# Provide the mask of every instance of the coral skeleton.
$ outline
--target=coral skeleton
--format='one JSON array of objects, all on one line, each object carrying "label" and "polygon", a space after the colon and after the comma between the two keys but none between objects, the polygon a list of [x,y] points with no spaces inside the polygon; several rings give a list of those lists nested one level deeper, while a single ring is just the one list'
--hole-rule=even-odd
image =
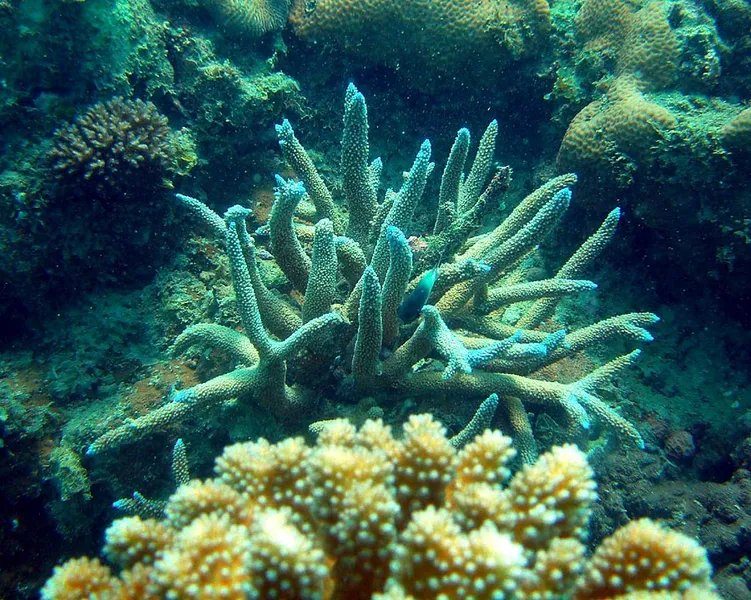
[{"label": "coral skeleton", "polygon": [[445,428],[429,414],[410,416],[398,440],[381,420],[368,420],[358,429],[344,419],[329,421],[319,429],[317,441],[311,447],[301,438],[288,438],[274,445],[263,439],[229,445],[215,463],[215,478],[185,483],[170,497],[162,520],[129,517],[117,520],[107,529],[104,554],[120,571],[118,577],[98,559],[77,558],[57,567],[41,592],[43,600],[198,598],[207,599],[285,598],[289,600],[369,599],[439,599],[576,600],[693,599],[716,600],[707,553],[697,542],[645,518],[626,525],[604,540],[590,556],[584,543],[597,488],[585,454],[572,444],[555,447],[511,476],[510,464],[516,453],[510,438],[487,428],[458,450],[447,437]]},{"label": "coral skeleton", "polygon": [[[528,413],[549,412],[572,440],[580,440],[594,419],[604,423],[624,442],[643,448],[642,437],[633,425],[596,394],[639,357],[639,349],[619,356],[572,382],[561,382],[549,376],[558,362],[600,344],[620,339],[633,344],[652,340],[647,328],[659,319],[651,313],[630,313],[612,317],[570,332],[550,321],[561,298],[593,290],[596,285],[582,277],[612,238],[621,212],[616,208],[551,279],[527,281],[523,263],[558,224],[572,199],[573,173],[555,177],[523,199],[499,225],[486,233],[476,234],[486,217],[497,211],[511,176],[509,168],[492,168],[497,126],[491,122],[465,178],[470,133],[460,129],[441,179],[438,218],[418,260],[407,241],[416,208],[423,203],[427,179],[434,170],[429,140],[422,144],[400,190],[387,192],[379,201],[381,162],[369,160],[367,109],[363,96],[351,84],[346,94],[341,168],[343,199],[333,196],[287,120],[276,128],[283,154],[301,180],[278,178],[267,231],[274,260],[303,301],[301,310],[292,297],[268,288],[259,273],[256,246],[267,238],[248,232],[248,210],[236,205],[222,219],[201,201],[178,193],[177,198],[214,235],[224,239],[244,334],[219,324],[199,324],[188,328],[173,344],[177,354],[194,345],[223,348],[238,368],[178,393],[151,412],[103,433],[88,449],[91,454],[138,440],[201,410],[217,409],[230,401],[254,402],[281,418],[314,421],[318,399],[314,382],[335,366],[346,375],[337,390],[342,399],[354,402],[365,396],[382,396],[392,404],[411,398],[448,396],[475,404],[496,393],[523,457],[530,462],[537,454]],[[412,312],[420,315],[416,324],[401,321],[403,299],[425,284],[426,277],[431,285]],[[300,206],[316,227],[301,225],[295,217]],[[288,361],[295,360],[294,377],[288,371]]]}]

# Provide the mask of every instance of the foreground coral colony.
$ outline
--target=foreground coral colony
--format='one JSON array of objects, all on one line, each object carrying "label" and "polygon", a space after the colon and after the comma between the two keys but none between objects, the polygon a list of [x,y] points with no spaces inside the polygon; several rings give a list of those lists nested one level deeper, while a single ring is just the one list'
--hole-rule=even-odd
[{"label": "foreground coral colony", "polygon": [[590,557],[584,544],[596,487],[585,455],[573,445],[556,446],[510,478],[509,466],[516,453],[509,437],[487,429],[457,451],[442,426],[427,414],[411,416],[398,439],[381,420],[367,420],[359,430],[345,420],[331,420],[319,428],[316,444],[308,447],[302,438],[289,438],[275,445],[263,440],[233,444],[215,462],[215,478],[186,482],[170,497],[161,520],[130,517],[115,521],[107,530],[104,554],[120,571],[119,577],[97,559],[75,558],[57,568],[41,593],[44,599],[115,598],[386,598],[717,599],[710,581],[711,569],[704,551],[696,542],[647,519],[632,522],[605,539]]},{"label": "foreground coral colony", "polygon": [[0,600],[254,599],[321,600],[751,600],[751,219],[751,3],[738,0],[0,0]]},{"label": "foreground coral colony", "polygon": [[[104,433],[87,448],[90,455],[133,443],[195,412],[211,410],[234,399],[258,403],[283,418],[313,413],[313,391],[305,385],[336,360],[342,363],[341,395],[386,394],[392,403],[407,395],[460,393],[467,401],[488,396],[464,429],[452,438],[430,414],[411,416],[397,438],[382,420],[366,420],[359,430],[343,418],[311,423],[318,440],[312,448],[297,436],[272,445],[264,439],[230,445],[216,461],[214,479],[187,481],[155,512],[160,518],[127,517],[116,521],[107,529],[104,553],[120,576],[96,559],[73,559],[57,568],[41,592],[44,599],[97,598],[715,598],[706,553],[697,543],[646,518],[621,527],[590,555],[584,544],[596,486],[587,458],[575,445],[556,446],[539,457],[525,406],[548,411],[565,424],[566,434],[576,441],[598,419],[624,443],[641,450],[645,445],[637,429],[594,393],[638,357],[638,350],[619,356],[570,383],[557,383],[546,368],[594,344],[619,338],[637,343],[652,340],[645,327],[659,320],[652,313],[631,313],[608,318],[573,332],[539,329],[561,298],[597,287],[581,276],[612,238],[621,212],[616,208],[551,279],[526,281],[523,258],[558,224],[571,199],[575,174],[559,175],[525,198],[496,229],[476,236],[484,216],[498,205],[509,184],[510,168],[493,168],[497,123],[486,128],[468,175],[464,175],[471,134],[460,129],[443,170],[436,223],[417,254],[404,236],[433,169],[430,142],[424,141],[400,189],[377,199],[381,160],[369,161],[368,121],[365,99],[351,83],[346,94],[341,166],[346,210],[340,209],[287,120],[276,128],[281,149],[301,181],[278,178],[268,225],[254,236],[269,241],[275,262],[302,297],[302,311],[266,287],[257,264],[259,250],[248,228],[249,209],[231,206],[223,219],[196,198],[177,193],[179,204],[225,245],[244,334],[218,324],[191,325],[172,345],[175,353],[197,344],[223,348],[239,367],[177,393],[155,410]],[[500,408],[515,440],[486,427]],[[504,322],[504,308],[524,301],[527,307],[512,323]],[[303,361],[297,382],[288,386],[287,362]],[[515,444],[524,467],[510,477]],[[295,215],[313,217],[315,227],[297,223]]]}]

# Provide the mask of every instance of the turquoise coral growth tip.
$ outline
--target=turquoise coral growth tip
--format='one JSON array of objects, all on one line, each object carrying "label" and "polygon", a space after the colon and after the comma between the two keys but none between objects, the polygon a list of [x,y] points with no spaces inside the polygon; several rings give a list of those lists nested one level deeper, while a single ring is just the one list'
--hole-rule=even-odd
[{"label": "turquoise coral growth tip", "polygon": [[177,192],[175,196],[178,201],[201,220],[205,224],[210,228],[214,237],[223,239],[225,235],[225,223],[221,217],[204,203],[197,199]]},{"label": "turquoise coral growth tip", "polygon": [[484,347],[470,350],[467,353],[467,360],[472,368],[481,366],[507,353],[513,345],[520,341],[522,337],[522,331],[520,330],[511,336],[505,339],[494,342]]},{"label": "turquoise coral growth tip", "polygon": [[591,426],[591,420],[589,416],[582,406],[580,401],[584,393],[573,391],[564,399],[564,405],[566,409],[571,415],[577,424],[580,425],[583,430],[589,430]]},{"label": "turquoise coral growth tip", "polygon": [[240,222],[244,221],[252,212],[248,209],[239,205],[234,205],[225,212],[224,218],[226,222]]},{"label": "turquoise coral growth tip", "polygon": [[[637,341],[650,342],[654,341],[654,337],[649,331],[642,327],[635,325],[626,325],[626,328],[633,336]],[[654,324],[660,321],[660,319],[657,315],[649,314],[650,319],[650,324]]]},{"label": "turquoise coral growth tip", "polygon": [[192,388],[188,388],[190,389],[176,391],[172,397],[172,402],[182,403],[189,402],[193,399],[192,396],[194,395],[190,393]]},{"label": "turquoise coral growth tip", "polygon": [[305,187],[302,181],[285,180],[283,177],[277,174],[275,175],[276,187],[274,188],[275,196],[285,195],[288,196],[293,196],[302,199],[306,191]]},{"label": "turquoise coral growth tip", "polygon": [[566,348],[570,346],[565,339],[567,333],[565,329],[563,329],[552,333],[548,335],[541,343],[545,346],[547,354],[553,351],[559,347]]},{"label": "turquoise coral growth tip", "polygon": [[548,348],[543,342],[535,342],[533,343],[525,343],[517,346],[513,354],[513,358],[518,359],[542,359],[546,357],[548,353]]},{"label": "turquoise coral growth tip", "polygon": [[405,239],[404,233],[396,226],[391,225],[387,227],[386,232],[387,238],[390,243],[400,243]]},{"label": "turquoise coral growth tip", "polygon": [[472,441],[484,431],[490,428],[491,424],[499,403],[499,398],[497,394],[493,393],[481,403],[471,420],[458,434],[449,439],[449,443],[456,449],[460,449]]},{"label": "turquoise coral growth tip", "polygon": [[557,206],[568,207],[572,197],[572,192],[570,188],[567,187],[562,189],[554,195],[553,199],[553,203]]},{"label": "turquoise coral growth tip", "polygon": [[294,131],[292,127],[290,122],[285,117],[281,124],[275,125],[275,127],[279,141],[280,146],[284,147],[288,140],[294,136]]},{"label": "turquoise coral growth tip", "polygon": [[492,267],[489,265],[480,261],[475,260],[470,258],[466,260],[467,264],[477,268],[478,272],[483,272],[487,273],[491,271]]}]

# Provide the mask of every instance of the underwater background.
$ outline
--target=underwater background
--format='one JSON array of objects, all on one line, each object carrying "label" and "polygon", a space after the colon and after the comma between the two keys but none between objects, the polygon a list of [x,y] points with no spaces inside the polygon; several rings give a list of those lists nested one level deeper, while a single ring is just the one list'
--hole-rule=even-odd
[{"label": "underwater background", "polygon": [[[102,559],[67,564],[44,589],[44,598],[175,597],[220,597],[179,588],[179,573],[167,573],[164,556],[180,556],[194,572],[202,557],[185,557],[200,537],[184,512],[219,504],[252,533],[222,532],[229,549],[276,530],[302,547],[317,535],[365,540],[349,530],[322,527],[346,502],[324,513],[290,504],[291,516],[237,517],[238,493],[276,503],[248,487],[276,468],[291,490],[312,489],[332,473],[322,455],[336,447],[342,477],[371,469],[368,491],[388,496],[371,514],[390,514],[384,566],[376,567],[327,538],[319,555],[310,549],[308,579],[337,583],[283,597],[370,597],[389,583],[390,597],[435,597],[423,588],[401,590],[421,569],[408,561],[419,536],[401,535],[407,514],[445,502],[465,531],[475,530],[460,473],[475,434],[489,427],[513,438],[516,455],[496,439],[497,464],[482,467],[517,493],[535,477],[550,481],[562,462],[582,503],[544,543],[523,538],[531,530],[495,521],[526,554],[513,567],[541,572],[560,539],[580,539],[562,563],[582,565],[566,586],[521,578],[517,597],[588,598],[627,597],[597,588],[586,555],[599,545],[604,559],[615,531],[648,517],[705,547],[721,598],[751,599],[751,312],[751,4],[741,0],[0,0],[0,598],[36,598],[55,567],[78,555]],[[432,456],[422,461],[431,492],[410,500],[398,495],[411,441]],[[129,515],[169,522],[150,527],[166,549],[147,552],[111,523]],[[702,562],[687,580],[655,577],[676,598],[715,598]],[[229,597],[274,597],[262,568],[251,583],[241,574]],[[225,446],[249,441],[247,481],[227,466]],[[194,487],[192,500],[170,498],[178,485],[214,474],[232,490]],[[391,426],[399,442],[372,426],[373,418]],[[399,483],[372,483],[392,468]],[[356,439],[340,418],[370,434]],[[473,488],[477,506],[494,503]],[[373,460],[376,445],[390,460]]]}]

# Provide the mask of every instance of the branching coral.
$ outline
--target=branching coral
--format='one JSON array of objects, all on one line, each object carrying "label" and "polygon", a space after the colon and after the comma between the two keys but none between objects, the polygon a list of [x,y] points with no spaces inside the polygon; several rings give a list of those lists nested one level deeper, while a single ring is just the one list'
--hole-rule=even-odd
[{"label": "branching coral", "polygon": [[170,141],[170,130],[166,116],[161,115],[153,103],[139,100],[132,101],[118,97],[107,102],[94,105],[71,124],[57,131],[54,146],[50,154],[53,170],[57,172],[61,179],[77,183],[90,182],[99,190],[112,192],[122,188],[129,188],[133,179],[142,180],[146,176],[158,177],[166,173],[173,159],[173,151]]},{"label": "branching coral", "polygon": [[413,415],[405,425],[402,438],[397,440],[382,422],[369,420],[358,430],[344,419],[328,422],[312,448],[296,437],[273,445],[262,439],[228,446],[216,461],[216,478],[182,485],[169,500],[163,522],[130,517],[116,521],[107,529],[105,555],[123,571],[118,578],[97,559],[79,558],[59,566],[43,588],[42,600],[80,600],[112,598],[276,598],[299,599],[418,598],[424,600],[458,598],[525,600],[692,599],[718,600],[710,581],[711,569],[704,549],[691,539],[645,519],[628,524],[608,538],[589,557],[583,543],[595,493],[593,474],[584,454],[573,445],[555,447],[532,465],[525,465],[512,479],[509,464],[515,454],[510,438],[488,429],[457,451],[449,441],[444,428],[429,415]]},{"label": "branching coral", "polygon": [[[136,490],[131,497],[118,499],[113,503],[113,507],[128,514],[147,518],[151,517],[158,518],[162,516],[166,507],[166,502],[148,498]],[[187,455],[184,443],[179,437],[173,448],[172,457],[172,474],[177,486],[187,484],[190,480],[190,473]]]},{"label": "branching coral", "polygon": [[[379,161],[368,163],[366,110],[363,96],[351,85],[346,99],[342,170],[347,219],[286,120],[278,129],[282,151],[302,181],[277,180],[276,196],[268,227],[274,260],[304,299],[301,314],[291,301],[270,291],[258,276],[254,240],[246,228],[247,210],[233,206],[223,221],[207,207],[191,197],[177,197],[216,234],[225,238],[244,335],[217,324],[192,326],[175,341],[175,352],[196,344],[222,347],[240,368],[176,394],[172,401],[99,437],[88,450],[92,453],[138,439],[199,409],[208,409],[234,399],[253,400],[280,417],[308,418],[315,411],[316,388],[309,383],[336,364],[347,376],[338,391],[343,400],[380,395],[392,402],[409,397],[450,395],[473,403],[496,393],[528,462],[537,454],[526,410],[550,412],[576,440],[596,417],[631,444],[643,445],[638,430],[594,394],[639,356],[637,351],[618,357],[574,383],[545,380],[541,369],[614,337],[638,343],[653,339],[645,328],[658,319],[648,312],[615,316],[574,332],[541,327],[554,311],[560,297],[597,287],[580,278],[612,238],[620,213],[616,209],[551,280],[524,281],[523,261],[559,222],[570,201],[575,175],[558,176],[525,198],[498,227],[487,233],[471,238],[483,216],[494,210],[507,186],[510,170],[491,171],[496,129],[491,123],[467,177],[463,177],[470,133],[460,130],[442,179],[439,218],[424,255],[443,259],[416,328],[397,319],[399,302],[436,264],[414,263],[405,236],[434,167],[428,140],[422,145],[401,189],[377,201]],[[295,211],[308,197],[319,219],[314,229],[294,222]],[[295,379],[288,381],[287,362],[295,358]],[[519,308],[515,322],[505,315],[509,305]]]}]

